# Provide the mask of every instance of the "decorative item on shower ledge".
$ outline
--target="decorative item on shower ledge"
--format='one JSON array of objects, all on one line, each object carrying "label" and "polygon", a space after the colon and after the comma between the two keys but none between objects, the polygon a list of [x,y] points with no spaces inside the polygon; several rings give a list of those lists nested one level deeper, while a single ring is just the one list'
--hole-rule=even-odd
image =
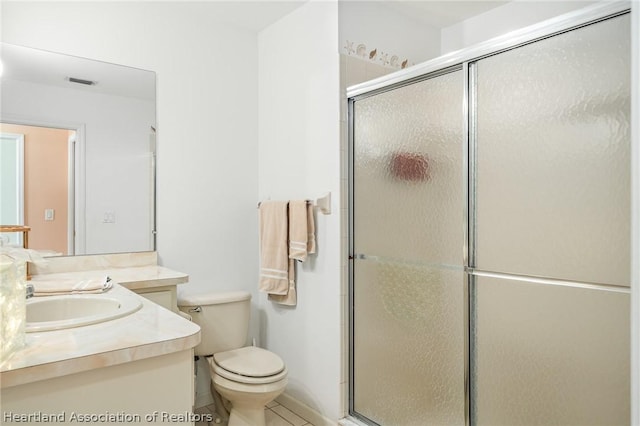
[{"label": "decorative item on shower ledge", "polygon": [[354,56],[366,61],[375,63],[380,62],[380,65],[386,68],[401,69],[407,68],[410,64],[408,58],[401,62],[400,57],[394,54],[382,51],[378,52],[378,48],[374,48],[369,51],[364,43],[360,43],[355,47],[355,42],[347,40],[346,44],[343,48],[348,56]]},{"label": "decorative item on shower ledge", "polygon": [[402,181],[422,182],[430,179],[430,166],[428,157],[420,153],[404,152],[396,152],[391,155],[390,165],[389,163],[391,177],[392,176]]}]

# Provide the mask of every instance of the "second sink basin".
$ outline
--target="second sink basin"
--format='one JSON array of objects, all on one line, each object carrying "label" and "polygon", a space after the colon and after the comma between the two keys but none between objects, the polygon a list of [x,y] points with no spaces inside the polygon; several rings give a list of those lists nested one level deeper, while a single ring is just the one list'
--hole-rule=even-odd
[{"label": "second sink basin", "polygon": [[120,288],[113,287],[108,293],[85,295],[70,295],[39,297],[35,297],[27,301],[26,332],[34,332],[54,330],[88,325],[111,320],[128,315],[142,308],[142,302],[138,296]]}]

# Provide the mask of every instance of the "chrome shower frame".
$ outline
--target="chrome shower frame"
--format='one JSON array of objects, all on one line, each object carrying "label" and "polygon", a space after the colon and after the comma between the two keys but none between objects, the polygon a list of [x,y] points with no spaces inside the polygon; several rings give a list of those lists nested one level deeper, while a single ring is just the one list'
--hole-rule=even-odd
[{"label": "chrome shower frame", "polygon": [[[348,116],[348,197],[349,305],[348,410],[351,420],[365,424],[375,424],[354,411],[354,337],[354,285],[353,262],[358,255],[354,247],[354,199],[353,195],[354,179],[354,108],[357,101],[371,96],[454,71],[462,69],[464,78],[463,121],[463,177],[465,202],[463,215],[464,241],[461,252],[463,258],[466,284],[464,293],[465,349],[464,387],[465,397],[465,422],[467,426],[476,424],[476,414],[472,403],[474,390],[473,381],[475,374],[471,360],[474,346],[471,341],[473,335],[474,301],[476,297],[475,277],[496,275],[476,268],[476,225],[476,170],[475,92],[476,84],[475,61],[627,13],[631,10],[631,2],[619,2],[601,3],[542,22],[458,51],[453,52],[415,66],[360,84],[347,88]],[[640,272],[640,266],[637,259],[632,259],[632,287],[628,288],[607,286],[538,277],[526,277],[526,279],[552,285],[565,285],[589,288],[603,288],[632,294],[632,300],[639,299],[634,305],[640,306],[640,299],[637,294],[637,276]],[[640,209],[637,193],[640,187],[640,148],[635,147],[639,137],[637,130],[632,131],[632,197],[634,201],[634,213]],[[640,418],[639,408],[636,402],[640,395],[636,376],[640,375],[636,360],[632,358],[632,423]],[[632,253],[640,253],[640,220],[632,213]],[[634,94],[635,112],[632,105],[632,129],[637,129],[639,113],[638,94]],[[640,26],[640,13],[636,10],[632,31]],[[640,339],[631,338],[636,355],[640,344]],[[638,316],[640,307],[632,311],[632,315]],[[637,66],[638,45],[636,46],[636,70]],[[520,277],[508,275],[514,280]]]}]

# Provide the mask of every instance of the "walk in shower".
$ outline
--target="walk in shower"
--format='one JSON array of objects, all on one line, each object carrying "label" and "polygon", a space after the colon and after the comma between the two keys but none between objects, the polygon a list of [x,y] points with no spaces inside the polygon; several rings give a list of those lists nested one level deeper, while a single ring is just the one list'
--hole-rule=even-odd
[{"label": "walk in shower", "polygon": [[431,61],[412,70],[349,89],[350,191],[350,414],[367,424],[389,426],[460,425],[621,425],[630,423],[630,21],[627,9],[611,4],[594,7],[505,38]]}]

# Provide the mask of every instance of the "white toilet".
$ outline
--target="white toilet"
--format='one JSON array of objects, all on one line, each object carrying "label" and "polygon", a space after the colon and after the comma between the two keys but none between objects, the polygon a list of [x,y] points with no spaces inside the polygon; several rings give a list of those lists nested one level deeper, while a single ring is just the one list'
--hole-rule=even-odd
[{"label": "white toilet", "polygon": [[[179,310],[191,315],[193,321],[201,327],[201,343],[195,347],[195,355],[207,357],[212,379],[213,389],[231,403],[228,426],[265,426],[264,407],[283,392],[287,384],[287,371],[282,359],[272,352],[252,346],[245,347],[247,340],[250,314],[251,296],[249,292],[224,292],[192,295],[180,293],[178,297]],[[225,406],[214,392],[217,413],[224,416]]]}]

